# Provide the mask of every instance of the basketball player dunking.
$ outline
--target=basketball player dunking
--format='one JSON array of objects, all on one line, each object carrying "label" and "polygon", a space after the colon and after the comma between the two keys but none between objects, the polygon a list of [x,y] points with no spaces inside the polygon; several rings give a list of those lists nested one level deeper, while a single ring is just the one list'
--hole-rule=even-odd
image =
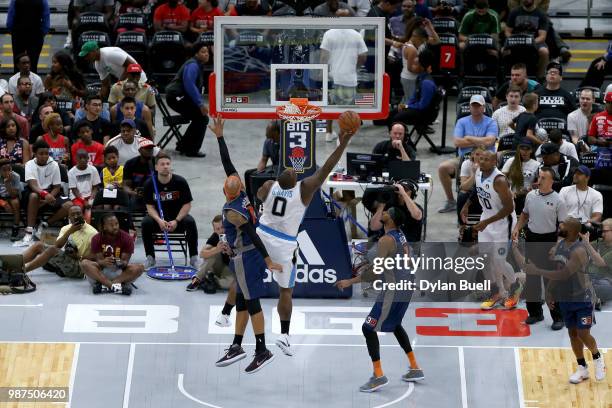
[{"label": "basketball player dunking", "polygon": [[223,208],[223,224],[228,243],[231,248],[232,255],[230,263],[230,267],[235,274],[237,284],[236,303],[236,314],[235,336],[231,346],[227,349],[225,355],[216,362],[216,366],[221,367],[227,366],[246,357],[246,353],[241,346],[244,333],[250,317],[256,341],[256,351],[254,359],[245,369],[245,373],[253,373],[259,370],[272,361],[274,355],[266,348],[265,339],[265,326],[264,317],[259,299],[265,292],[264,280],[266,267],[271,270],[281,270],[281,265],[274,263],[268,254],[264,245],[256,233],[255,226],[257,222],[253,208],[247,197],[243,184],[230,158],[223,136],[224,119],[217,117],[210,128],[217,137],[222,163],[227,176],[223,189],[226,199],[226,203]]},{"label": "basketball player dunking", "polygon": [[297,234],[306,210],[312,199],[339,160],[354,133],[340,130],[339,144],[323,165],[312,175],[298,182],[296,172],[292,169],[286,169],[278,176],[277,181],[269,180],[258,190],[257,196],[263,203],[263,210],[257,231],[271,257],[282,265],[282,273],[273,272],[273,276],[279,286],[280,294],[277,306],[281,325],[281,334],[276,341],[276,345],[288,356],[293,355],[289,339],[289,331],[292,308],[292,293],[295,282],[297,249],[298,251]]}]

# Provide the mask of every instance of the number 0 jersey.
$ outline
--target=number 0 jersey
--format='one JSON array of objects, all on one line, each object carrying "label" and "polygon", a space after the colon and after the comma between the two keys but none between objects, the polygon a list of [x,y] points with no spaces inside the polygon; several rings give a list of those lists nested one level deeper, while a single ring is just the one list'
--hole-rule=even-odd
[{"label": "number 0 jersey", "polygon": [[301,182],[299,182],[291,189],[282,189],[276,180],[269,192],[267,197],[263,204],[263,211],[260,217],[260,227],[271,229],[293,238],[297,236],[299,228],[307,208],[303,203],[301,197]]},{"label": "number 0 jersey", "polygon": [[505,177],[499,169],[495,168],[488,177],[483,179],[481,170],[479,168],[476,172],[475,177],[477,194],[482,208],[482,214],[481,219],[489,218],[495,215],[503,208],[503,204],[499,195],[494,188],[494,183],[497,176],[501,175]]}]

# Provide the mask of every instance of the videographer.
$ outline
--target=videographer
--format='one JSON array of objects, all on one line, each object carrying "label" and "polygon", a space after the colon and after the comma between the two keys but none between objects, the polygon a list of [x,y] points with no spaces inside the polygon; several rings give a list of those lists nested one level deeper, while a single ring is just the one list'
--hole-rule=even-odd
[{"label": "videographer", "polygon": [[601,228],[601,237],[598,237],[594,246],[590,241],[590,233],[588,232],[581,234],[582,240],[585,244],[592,261],[589,266],[588,271],[597,298],[596,307],[600,308],[605,302],[612,300],[612,271],[609,266],[612,265],[612,217],[603,221]]},{"label": "videographer", "polygon": [[28,272],[41,267],[52,272],[55,272],[58,276],[72,278],[81,279],[85,276],[80,266],[80,260],[89,256],[91,249],[91,239],[97,234],[97,230],[93,227],[85,222],[81,208],[77,206],[72,206],[69,210],[68,216],[70,223],[62,228],[56,241],[54,246],[47,247],[41,242],[36,242],[22,253],[25,265],[25,271]]},{"label": "videographer", "polygon": [[423,218],[423,208],[415,202],[417,189],[416,185],[410,181],[404,181],[399,183],[394,184],[397,202],[396,206],[393,201],[386,203],[375,203],[376,211],[370,221],[369,228],[375,238],[381,238],[384,234],[384,226],[382,220],[383,212],[387,209],[394,206],[397,210],[401,212],[403,221],[399,227],[409,243],[415,243],[421,241],[421,233]]}]

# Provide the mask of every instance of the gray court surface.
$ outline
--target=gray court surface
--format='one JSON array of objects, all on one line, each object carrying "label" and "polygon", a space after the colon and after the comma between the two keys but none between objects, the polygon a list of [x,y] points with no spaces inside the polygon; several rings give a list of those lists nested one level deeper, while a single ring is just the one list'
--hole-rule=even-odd
[{"label": "gray court surface", "polygon": [[[375,394],[361,394],[357,389],[371,374],[371,365],[361,332],[361,325],[371,305],[371,299],[363,299],[357,289],[351,300],[295,300],[292,327],[295,356],[287,357],[273,344],[280,327],[274,298],[262,301],[266,319],[266,340],[276,359],[258,373],[249,376],[243,372],[254,351],[254,339],[249,326],[244,340],[247,359],[225,368],[215,368],[214,363],[233,338],[233,328],[216,328],[214,321],[225,299],[225,294],[185,293],[186,282],[160,282],[144,277],[136,282],[138,288],[130,298],[119,295],[93,295],[87,282],[61,279],[49,272],[38,270],[31,274],[39,289],[30,295],[0,297],[0,343],[55,342],[76,344],[71,407],[189,408],[201,406],[231,408],[246,407],[453,407],[527,407],[522,391],[520,369],[517,365],[517,352],[522,348],[569,348],[566,331],[552,332],[547,321],[528,329],[528,335],[520,337],[490,336],[492,330],[507,331],[512,324],[500,322],[501,314],[478,312],[476,303],[412,303],[403,323],[415,347],[417,358],[426,375],[426,380],[415,384],[404,383],[399,378],[407,369],[407,359],[392,335],[380,336],[382,364],[391,384]],[[597,314],[597,324],[593,330],[602,350],[612,346],[612,309]],[[476,331],[476,336],[440,336],[427,334],[436,327],[446,327],[453,332]],[[424,310],[446,313],[443,317],[419,317]],[[566,382],[569,374],[560,369],[560,382]],[[609,399],[594,406],[608,407]],[[4,245],[3,253],[16,253]]]}]

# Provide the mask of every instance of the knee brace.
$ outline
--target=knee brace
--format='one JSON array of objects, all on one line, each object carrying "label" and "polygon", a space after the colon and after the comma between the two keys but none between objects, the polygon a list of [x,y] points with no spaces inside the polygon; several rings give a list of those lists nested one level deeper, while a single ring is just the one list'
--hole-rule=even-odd
[{"label": "knee brace", "polygon": [[237,292],[236,297],[236,301],[235,305],[237,313],[238,312],[242,312],[246,310],[247,310],[247,304],[243,294]]},{"label": "knee brace", "polygon": [[250,315],[252,316],[262,311],[260,301],[259,299],[253,299],[249,300],[246,300],[246,306]]}]

